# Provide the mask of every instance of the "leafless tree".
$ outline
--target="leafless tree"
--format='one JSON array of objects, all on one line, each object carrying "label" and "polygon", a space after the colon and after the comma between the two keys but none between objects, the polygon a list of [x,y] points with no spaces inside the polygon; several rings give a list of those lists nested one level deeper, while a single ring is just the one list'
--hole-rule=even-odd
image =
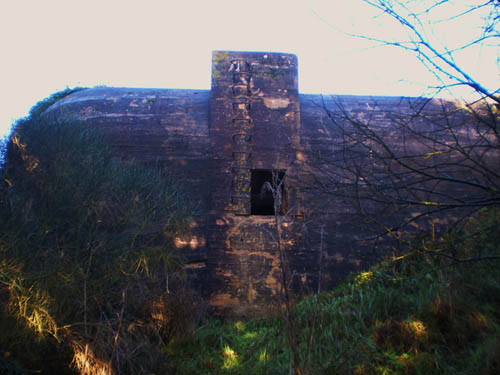
[{"label": "leafless tree", "polygon": [[[488,84],[477,79],[467,67],[471,59],[476,59],[487,49],[496,51],[495,62],[489,61],[497,66],[500,60],[499,52],[500,40],[500,0],[469,0],[458,2],[447,0],[361,0],[366,4],[378,11],[376,18],[384,27],[391,26],[392,35],[366,35],[350,34],[357,37],[369,40],[383,45],[394,46],[414,55],[434,76],[437,80],[438,84],[432,88],[437,89],[436,94],[442,91],[458,87],[469,87],[476,94],[476,98],[487,98],[499,104],[498,87],[492,87]],[[498,79],[498,76],[490,79]]]},{"label": "leafless tree", "polygon": [[[438,84],[431,87],[436,95],[443,91],[465,86],[475,93],[469,102],[436,99],[432,97],[392,99],[384,98],[374,99],[366,105],[371,109],[361,109],[345,98],[339,97],[326,98],[320,103],[328,120],[329,152],[319,153],[313,150],[321,167],[315,174],[315,184],[320,192],[351,201],[365,219],[379,229],[378,234],[391,234],[397,238],[404,232],[413,228],[422,229],[421,223],[452,223],[481,209],[500,205],[500,102],[499,89],[476,79],[465,68],[464,57],[482,47],[498,46],[500,39],[500,0],[454,2],[447,0],[361,0],[378,11],[377,20],[381,23],[398,27],[400,31],[387,36],[350,34],[384,45],[394,46],[414,55],[437,78]],[[476,27],[466,32],[450,45],[439,34],[460,23],[467,24],[472,17],[477,21]],[[495,65],[500,61],[497,53]]]},{"label": "leafless tree", "polygon": [[472,213],[482,208],[500,205],[500,139],[494,105],[461,108],[453,102],[434,99],[402,99],[395,108],[390,109],[374,99],[370,104],[371,112],[353,110],[339,97],[322,105],[330,121],[329,131],[331,152],[317,155],[321,168],[315,175],[315,183],[320,192],[349,200],[363,217],[373,223],[380,229],[379,233],[398,235],[404,230],[416,227],[429,219],[443,223],[446,217],[448,223]]}]

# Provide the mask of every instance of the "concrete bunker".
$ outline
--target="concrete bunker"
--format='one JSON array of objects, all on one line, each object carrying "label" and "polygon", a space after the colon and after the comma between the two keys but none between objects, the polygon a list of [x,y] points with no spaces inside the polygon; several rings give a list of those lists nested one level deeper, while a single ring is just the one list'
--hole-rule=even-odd
[{"label": "concrete bunker", "polygon": [[[45,114],[56,119],[71,118],[86,122],[106,133],[117,154],[124,158],[132,158],[146,163],[154,161],[166,169],[177,169],[179,178],[191,195],[200,201],[203,213],[194,220],[192,238],[179,240],[178,244],[191,264],[197,264],[190,270],[197,279],[197,286],[210,304],[219,311],[234,314],[263,313],[275,300],[280,287],[279,257],[275,238],[274,197],[263,188],[269,182],[280,186],[282,198],[279,215],[281,238],[295,282],[304,290],[314,291],[319,279],[325,289],[338,283],[349,273],[364,267],[393,249],[386,246],[375,249],[363,241],[362,233],[368,229],[356,210],[343,196],[333,194],[320,196],[313,185],[327,174],[333,176],[337,189],[342,189],[342,133],[330,126],[332,116],[341,115],[346,109],[359,118],[370,120],[370,126],[386,131],[398,147],[408,136],[397,131],[393,125],[396,112],[405,116],[423,100],[415,98],[344,96],[331,97],[298,93],[297,57],[290,54],[272,53],[215,51],[213,55],[211,90],[138,89],[128,88],[94,88],[74,93],[53,105]],[[439,101],[426,101],[426,111],[438,117],[443,104]],[[466,124],[471,120],[458,111],[452,119],[458,124]],[[435,120],[420,124],[424,127],[436,126]],[[366,155],[366,163],[370,162],[371,155]]]}]

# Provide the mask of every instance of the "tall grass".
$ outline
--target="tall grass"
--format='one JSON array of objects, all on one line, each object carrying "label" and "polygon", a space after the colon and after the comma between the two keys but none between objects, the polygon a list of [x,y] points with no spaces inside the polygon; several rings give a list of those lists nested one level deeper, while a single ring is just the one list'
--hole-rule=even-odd
[{"label": "tall grass", "polygon": [[[333,291],[305,298],[296,305],[295,309],[299,349],[302,363],[310,363],[305,371],[310,374],[487,374],[491,375],[500,373],[500,233],[498,229],[500,221],[500,210],[482,212],[469,220],[464,229],[452,231],[439,238],[431,233],[417,238],[404,256],[385,260],[368,271],[354,275]],[[290,374],[291,355],[282,318],[245,321],[213,321],[200,327],[192,339],[173,344],[170,348],[172,358],[177,364],[179,374]],[[310,358],[306,362],[307,344],[315,312],[316,319]]]},{"label": "tall grass", "polygon": [[[95,128],[75,122],[57,123],[47,121],[42,114],[44,108],[64,95],[57,94],[33,108],[29,117],[21,120],[16,124],[9,139],[0,188],[0,298],[3,334],[0,343],[3,350],[31,371],[53,372],[47,353],[59,362],[57,372],[72,371],[82,374],[137,374],[165,370],[169,366],[162,358],[161,347],[185,324],[193,311],[190,305],[196,298],[186,298],[187,289],[182,271],[182,260],[172,244],[174,237],[187,230],[194,206],[159,168],[147,168],[130,162],[126,164],[114,159],[104,138]],[[26,332],[26,336],[10,342],[17,332]],[[31,353],[24,351],[34,341],[39,342]]]}]

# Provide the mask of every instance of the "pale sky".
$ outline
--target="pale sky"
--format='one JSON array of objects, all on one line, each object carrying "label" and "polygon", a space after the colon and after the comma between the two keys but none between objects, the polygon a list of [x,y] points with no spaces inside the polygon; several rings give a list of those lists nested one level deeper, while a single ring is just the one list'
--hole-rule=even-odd
[{"label": "pale sky", "polygon": [[[0,136],[5,135],[15,119],[26,115],[32,105],[56,91],[75,86],[92,87],[98,85],[130,87],[179,88],[210,89],[211,55],[212,50],[268,51],[294,53],[299,59],[299,90],[305,93],[419,96],[433,78],[414,57],[394,47],[374,47],[372,43],[345,35],[341,31],[354,31],[361,34],[378,30],[389,34],[401,32],[380,19],[372,19],[373,11],[359,0],[160,0],[127,1],[103,0],[74,1],[70,0],[0,0],[0,45],[2,53],[0,64]],[[466,59],[467,67],[480,79],[498,84],[498,66],[487,50],[482,49]],[[466,34],[470,26],[462,23],[455,33],[445,33],[450,39]]]}]

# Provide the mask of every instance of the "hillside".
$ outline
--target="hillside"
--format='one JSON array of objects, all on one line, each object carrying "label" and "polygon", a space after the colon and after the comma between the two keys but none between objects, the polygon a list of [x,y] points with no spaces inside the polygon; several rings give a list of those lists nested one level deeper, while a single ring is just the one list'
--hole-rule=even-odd
[{"label": "hillside", "polygon": [[354,374],[358,375],[401,374],[500,374],[500,234],[498,230],[499,210],[482,213],[467,223],[463,231],[450,233],[440,238],[424,235],[413,243],[407,255],[386,260],[366,272],[354,274],[338,288],[320,295],[302,299],[293,310],[293,329],[296,339],[290,344],[283,311],[273,318],[244,321],[210,320],[186,340],[179,341],[169,347],[170,360],[175,364],[176,374],[289,374],[292,363],[290,345],[296,345],[300,356],[300,374]]},{"label": "hillside", "polygon": [[[116,374],[353,374],[357,375],[434,374],[499,374],[500,368],[500,211],[494,201],[446,231],[441,228],[414,234],[396,256],[386,258],[370,269],[351,274],[341,285],[316,295],[304,292],[294,294],[289,287],[291,307],[287,309],[278,292],[268,308],[271,313],[258,319],[234,320],[211,316],[185,268],[185,250],[175,245],[180,237],[191,235],[199,208],[192,194],[186,194],[167,170],[117,158],[104,137],[84,123],[73,121],[51,122],[41,115],[46,108],[70,94],[69,90],[54,95],[36,105],[27,118],[18,121],[6,146],[5,162],[0,172],[0,374],[70,374],[93,375]],[[319,266],[317,279],[340,276]]]}]

